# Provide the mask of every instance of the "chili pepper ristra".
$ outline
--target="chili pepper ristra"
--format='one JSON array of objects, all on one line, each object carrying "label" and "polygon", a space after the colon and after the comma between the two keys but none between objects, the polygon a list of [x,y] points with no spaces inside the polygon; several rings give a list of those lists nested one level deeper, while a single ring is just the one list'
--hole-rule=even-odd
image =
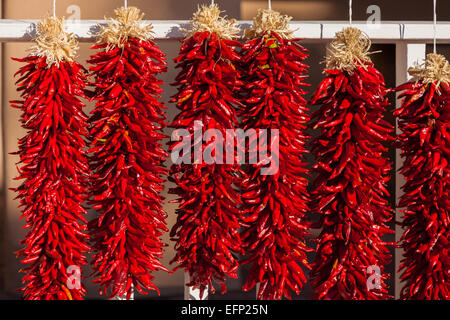
[{"label": "chili pepper ristra", "polygon": [[[234,48],[241,45],[234,39],[239,31],[234,20],[228,20],[220,16],[218,5],[202,6],[194,15],[191,25],[191,30],[182,44],[179,55],[175,60],[181,70],[176,79],[178,91],[173,100],[181,111],[171,123],[171,127],[184,130],[193,139],[183,148],[186,139],[172,142],[169,149],[173,152],[182,149],[187,149],[183,156],[188,163],[173,163],[169,180],[177,185],[169,191],[178,196],[177,222],[171,231],[171,237],[176,243],[176,255],[173,261],[179,263],[175,269],[183,268],[190,275],[190,281],[187,285],[200,290],[202,295],[207,288],[215,292],[213,282],[220,284],[222,293],[226,291],[226,277],[236,278],[239,264],[234,253],[243,253],[238,231],[244,211],[239,207],[242,203],[239,193],[235,189],[240,180],[241,172],[233,150],[233,164],[207,163],[195,156],[197,148],[202,154],[210,152],[213,157],[218,156],[217,140],[207,138],[203,144],[203,132],[214,129],[226,138],[226,129],[234,129],[237,124],[236,113],[232,105],[240,103],[234,96],[240,85],[235,65],[240,59]],[[200,139],[196,139],[195,131],[200,130]]]},{"label": "chili pepper ristra", "polygon": [[85,292],[83,284],[79,281],[72,282],[70,268],[80,268],[86,264],[85,252],[89,250],[87,243],[85,212],[82,204],[86,197],[87,181],[89,173],[84,139],[87,134],[87,117],[82,110],[84,106],[80,99],[84,97],[84,91],[86,78],[84,68],[73,60],[77,49],[77,42],[71,33],[64,32],[64,18],[49,17],[38,23],[36,43],[27,58],[13,60],[25,63],[16,74],[21,75],[17,83],[22,100],[12,101],[12,106],[21,109],[21,123],[27,134],[19,140],[19,149],[20,163],[18,180],[24,180],[20,186],[15,189],[20,202],[28,231],[22,243],[25,247],[17,253],[23,258],[22,263],[27,265],[23,268],[24,298],[28,300],[81,300]]},{"label": "chili pepper ristra", "polygon": [[[258,299],[278,299],[291,297],[291,290],[299,294],[306,280],[302,267],[309,268],[306,253],[312,250],[305,245],[310,224],[305,217],[309,210],[309,195],[307,191],[306,166],[303,157],[306,152],[305,144],[308,139],[306,132],[309,117],[307,113],[306,101],[303,97],[307,67],[303,62],[307,57],[307,50],[294,39],[288,25],[291,18],[272,10],[260,10],[254,19],[253,26],[244,33],[249,42],[243,44],[242,56],[243,103],[245,107],[241,109],[244,129],[255,134],[249,137],[250,141],[257,141],[260,130],[267,130],[267,144],[271,158],[277,157],[278,161],[272,162],[273,169],[266,168],[267,172],[262,171],[262,167],[268,167],[263,159],[249,159],[247,175],[241,186],[243,200],[249,212],[245,219],[246,226],[242,232],[242,237],[247,256],[243,262],[251,265],[243,290],[249,290],[259,283]],[[255,157],[258,152],[247,149],[248,159],[252,153]]]},{"label": "chili pepper ristra", "polygon": [[311,105],[321,105],[312,115],[312,125],[314,129],[320,128],[320,135],[312,142],[312,151],[318,161],[313,168],[317,173],[312,189],[313,202],[312,206],[313,212],[321,214],[317,225],[322,230],[317,240],[316,255],[311,274],[311,285],[317,298],[322,299],[388,299],[386,283],[388,275],[383,269],[391,260],[387,243],[382,239],[385,234],[393,233],[386,224],[392,217],[392,211],[387,199],[389,195],[386,187],[391,169],[391,164],[384,154],[387,150],[385,144],[393,140],[391,136],[394,128],[383,119],[383,113],[389,105],[386,96],[388,92],[382,75],[374,67],[368,56],[370,41],[360,30],[350,27],[336,34],[336,39],[330,44],[326,61],[325,77],[311,99]]},{"label": "chili pepper ristra", "polygon": [[401,155],[404,161],[401,171],[406,181],[402,188],[404,192],[398,206],[405,208],[402,225],[405,229],[400,243],[404,251],[404,258],[400,266],[401,280],[404,284],[401,293],[401,299],[450,300],[450,261],[449,257],[450,231],[450,164],[450,65],[443,55],[432,53],[427,55],[424,65],[409,69],[409,73],[416,78],[396,88],[402,101],[400,108],[394,112],[401,132],[397,137],[397,145],[401,150]]},{"label": "chili pepper ristra", "polygon": [[108,25],[100,29],[98,44],[92,48],[100,50],[89,59],[94,79],[94,99],[96,103],[90,122],[91,153],[90,162],[92,173],[90,196],[93,206],[98,212],[98,217],[89,222],[89,229],[92,236],[94,255],[92,264],[96,283],[100,284],[100,292],[111,297],[124,296],[129,300],[134,289],[141,293],[146,294],[148,290],[159,290],[152,282],[154,277],[151,273],[158,270],[167,270],[160,262],[164,245],[160,237],[167,229],[165,221],[166,215],[162,207],[163,198],[160,194],[167,171],[162,165],[167,156],[160,142],[166,136],[161,132],[165,125],[164,105],[158,100],[162,92],[161,85],[162,81],[156,78],[157,74],[166,71],[165,55],[152,40],[152,25],[141,25],[143,14],[135,7],[121,8],[115,10],[116,18],[108,20]]}]

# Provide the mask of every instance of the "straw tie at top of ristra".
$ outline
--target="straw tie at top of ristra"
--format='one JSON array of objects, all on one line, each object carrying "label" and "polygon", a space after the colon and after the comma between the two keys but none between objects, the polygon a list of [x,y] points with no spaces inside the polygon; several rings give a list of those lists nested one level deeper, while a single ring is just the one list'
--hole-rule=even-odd
[{"label": "straw tie at top of ristra", "polygon": [[358,66],[364,67],[367,63],[371,63],[370,54],[375,52],[368,52],[371,46],[371,42],[367,35],[357,28],[352,27],[348,27],[336,33],[336,39],[333,40],[327,48],[327,56],[325,61],[327,69],[337,69],[344,70],[350,73]]},{"label": "straw tie at top of ristra", "polygon": [[58,67],[60,62],[67,61],[73,61],[78,47],[78,43],[72,33],[65,32],[64,27],[64,18],[51,16],[44,19],[37,24],[37,36],[35,40],[35,44],[30,48],[31,54],[42,57],[46,57],[47,67],[51,67],[55,63]]},{"label": "straw tie at top of ristra", "polygon": [[272,31],[276,33],[281,37],[285,39],[292,39],[293,35],[293,30],[289,30],[289,23],[292,17],[285,15],[283,15],[276,11],[269,9],[258,9],[257,15],[253,19],[253,25],[249,28],[244,31],[244,36],[248,39],[252,39],[263,36],[267,35],[267,31]]},{"label": "straw tie at top of ristra", "polygon": [[190,23],[191,25],[191,30],[186,30],[186,38],[192,37],[195,33],[200,32],[208,31],[211,33],[216,33],[219,38],[226,39],[230,40],[234,38],[239,34],[240,30],[237,26],[235,19],[226,19],[226,17],[220,17],[221,12],[217,4],[212,4],[208,6],[202,5],[194,15]]},{"label": "straw tie at top of ristra", "polygon": [[104,18],[108,21],[106,26],[100,26],[100,30],[98,34],[98,43],[104,43],[123,48],[124,44],[128,41],[129,38],[134,38],[146,41],[153,38],[153,25],[142,25],[141,22],[144,16],[137,7],[122,7],[115,10],[115,18]]},{"label": "straw tie at top of ristra", "polygon": [[425,60],[422,65],[417,65],[408,69],[409,74],[419,80],[426,84],[435,83],[437,88],[438,88],[441,82],[448,83],[450,82],[450,64],[443,55],[434,53],[428,53]]}]

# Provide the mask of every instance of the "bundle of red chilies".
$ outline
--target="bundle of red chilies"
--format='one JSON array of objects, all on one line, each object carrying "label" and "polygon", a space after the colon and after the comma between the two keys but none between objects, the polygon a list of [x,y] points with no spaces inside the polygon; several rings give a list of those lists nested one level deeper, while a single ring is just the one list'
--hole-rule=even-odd
[{"label": "bundle of red chilies", "polygon": [[94,99],[96,103],[90,119],[90,162],[92,171],[90,194],[93,207],[100,214],[88,224],[94,249],[93,264],[95,282],[100,284],[101,292],[112,297],[123,296],[128,300],[132,295],[134,289],[146,295],[147,290],[159,290],[152,282],[154,277],[151,272],[161,270],[167,270],[160,262],[164,245],[159,237],[167,230],[165,222],[166,214],[162,207],[163,176],[168,172],[162,165],[168,154],[162,149],[161,140],[166,136],[161,132],[165,125],[164,107],[158,100],[162,92],[161,83],[155,76],[166,71],[165,55],[151,39],[151,26],[140,26],[143,16],[136,7],[116,9],[116,18],[108,20],[108,25],[100,30],[99,43],[92,48],[101,50],[87,61],[94,65],[90,68],[94,77]]},{"label": "bundle of red chilies", "polygon": [[[250,143],[247,149],[247,157],[250,163],[247,169],[247,176],[241,185],[242,197],[248,211],[242,233],[243,242],[247,257],[242,263],[250,263],[249,275],[242,289],[249,290],[259,283],[257,295],[258,299],[280,299],[284,297],[290,298],[292,289],[298,295],[306,280],[302,266],[309,268],[306,253],[312,250],[305,245],[305,238],[308,233],[309,223],[304,219],[309,210],[309,197],[307,192],[306,165],[302,160],[307,139],[306,130],[309,119],[303,88],[307,66],[303,62],[307,56],[306,50],[292,38],[292,31],[288,29],[289,18],[271,10],[259,10],[252,27],[245,32],[248,42],[244,44],[242,53],[243,89],[243,100],[244,106],[241,110],[243,127],[246,131],[255,130],[254,134],[249,136]],[[265,137],[272,164],[268,169],[264,159],[252,159],[251,152],[257,148],[251,146],[252,141],[260,141]],[[260,130],[268,130],[266,137],[259,135]]]},{"label": "bundle of red chilies", "polygon": [[402,188],[404,192],[400,200],[399,207],[405,207],[402,224],[405,229],[402,239],[401,245],[404,250],[404,258],[400,267],[403,272],[400,279],[405,283],[401,292],[401,299],[417,299],[450,300],[450,260],[449,256],[450,236],[450,188],[449,184],[450,170],[450,64],[442,55],[432,53],[427,55],[424,67],[412,68],[408,72],[417,78],[396,88],[402,101],[401,107],[393,113],[399,120],[399,128],[402,132],[397,138],[397,143],[405,162],[400,170],[406,181]]},{"label": "bundle of red chilies", "polygon": [[176,187],[169,192],[178,195],[177,220],[171,231],[171,237],[175,242],[177,268],[184,268],[191,280],[186,284],[200,291],[201,298],[207,288],[214,293],[214,281],[220,285],[222,294],[226,291],[226,277],[237,278],[238,260],[234,253],[243,253],[243,248],[238,231],[240,227],[244,212],[240,207],[242,203],[236,185],[242,178],[243,174],[237,162],[237,154],[232,154],[232,164],[207,163],[207,159],[198,159],[196,148],[203,155],[209,154],[215,158],[219,156],[217,138],[209,137],[202,144],[204,132],[208,130],[216,130],[225,138],[228,130],[237,127],[237,116],[233,106],[239,103],[234,96],[234,91],[238,90],[241,84],[235,65],[240,59],[234,48],[241,45],[234,39],[239,31],[234,21],[220,17],[220,11],[217,5],[199,8],[193,19],[191,32],[183,42],[179,55],[175,60],[181,70],[176,79],[178,91],[173,100],[181,111],[171,123],[171,127],[184,130],[191,139],[172,142],[169,151],[180,153],[180,161],[171,167],[169,180],[175,183]]},{"label": "bundle of red chilies", "polygon": [[74,283],[69,281],[68,269],[72,266],[80,268],[87,263],[85,254],[89,249],[87,243],[88,237],[86,233],[87,223],[84,217],[86,211],[81,205],[86,199],[89,170],[84,139],[87,135],[88,117],[81,111],[84,106],[80,99],[85,97],[84,92],[86,77],[83,67],[73,60],[77,44],[70,34],[63,32],[63,19],[51,17],[40,22],[37,27],[38,35],[36,44],[32,49],[31,56],[16,61],[27,63],[19,70],[20,78],[17,82],[23,100],[12,101],[12,105],[22,110],[21,120],[22,126],[28,133],[19,141],[20,170],[18,179],[25,179],[16,190],[26,221],[24,228],[29,229],[23,242],[24,246],[18,253],[23,258],[22,263],[28,265],[21,270],[27,274],[23,278],[25,299],[34,300],[54,300],[81,299],[86,290],[80,282]]},{"label": "bundle of red chilies", "polygon": [[[357,28],[347,28],[337,34],[330,46],[326,62],[325,77],[312,97],[310,104],[321,106],[312,115],[312,126],[322,129],[320,135],[313,140],[312,149],[317,161],[313,168],[318,174],[314,180],[312,194],[313,200],[312,211],[321,215],[317,225],[321,230],[317,243],[315,260],[313,265],[311,285],[318,299],[388,299],[386,283],[388,274],[383,269],[390,261],[390,254],[383,237],[387,233],[393,233],[386,224],[392,218],[392,212],[387,199],[389,194],[385,186],[389,180],[391,165],[384,155],[387,150],[382,144],[393,140],[390,135],[394,129],[382,118],[388,104],[383,76],[373,66],[368,56],[370,42]],[[374,279],[373,283],[369,281],[370,276]]]},{"label": "bundle of red chilies", "polygon": [[[93,282],[100,285],[100,293],[112,298],[131,299],[135,291],[145,294],[150,290],[157,290],[152,272],[166,269],[161,262],[164,247],[161,236],[167,231],[162,193],[166,175],[174,185],[168,192],[176,195],[177,219],[169,235],[175,243],[175,270],[183,268],[189,277],[188,286],[199,290],[200,298],[208,291],[214,293],[217,283],[225,294],[227,278],[238,278],[240,265],[249,265],[243,291],[257,287],[257,299],[281,299],[300,294],[310,272],[314,299],[389,299],[387,266],[392,260],[386,235],[394,233],[389,226],[393,216],[387,185],[392,174],[391,162],[386,155],[390,144],[400,148],[404,163],[401,173],[406,179],[398,206],[404,208],[404,233],[399,245],[404,251],[401,299],[449,299],[449,243],[450,65],[442,55],[430,54],[423,65],[409,70],[414,79],[396,88],[403,102],[395,112],[401,132],[394,143],[393,127],[383,118],[389,106],[386,83],[369,58],[370,40],[357,28],[344,28],[329,45],[324,78],[308,103],[314,108],[310,121],[305,89],[307,50],[297,43],[288,27],[290,18],[272,10],[259,10],[251,27],[245,31],[245,44],[236,41],[239,31],[234,20],[223,18],[217,5],[202,6],[195,14],[175,61],[181,69],[174,84],[178,91],[172,100],[180,111],[169,126],[174,129],[169,148],[174,162],[169,171],[162,165],[169,155],[162,146],[166,118],[160,98],[162,91],[157,75],[168,70],[164,54],[152,40],[151,26],[141,25],[143,15],[134,7],[116,9],[116,17],[100,28],[95,54],[90,57],[90,74],[74,60],[77,44],[72,35],[64,32],[63,19],[51,16],[38,24],[38,35],[30,56],[16,61],[27,63],[16,73],[21,76],[17,83],[22,99],[11,103],[22,111],[21,122],[27,133],[19,142],[19,178],[24,180],[15,190],[20,201],[28,232],[17,255],[23,257],[24,299],[83,299],[86,290],[82,283],[81,267],[87,263],[85,253],[92,251]],[[314,181],[309,191],[306,151],[308,125],[319,133],[312,141]],[[90,118],[83,113],[82,97],[96,102]],[[315,250],[306,243],[312,227],[319,229]],[[85,201],[96,210],[96,217],[87,224]],[[239,128],[249,141],[243,146],[239,145]],[[314,213],[318,221],[308,215]]]}]

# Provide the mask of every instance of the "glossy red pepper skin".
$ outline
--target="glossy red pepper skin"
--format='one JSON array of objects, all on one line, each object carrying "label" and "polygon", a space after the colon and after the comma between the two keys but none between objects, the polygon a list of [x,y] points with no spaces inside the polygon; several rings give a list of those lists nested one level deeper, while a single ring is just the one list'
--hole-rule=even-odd
[{"label": "glossy red pepper skin", "polygon": [[81,109],[85,106],[80,100],[84,95],[86,77],[83,67],[75,62],[62,62],[48,66],[45,57],[30,56],[23,59],[13,59],[26,64],[15,74],[21,76],[17,83],[22,100],[11,102],[13,107],[21,109],[21,123],[27,134],[19,140],[19,148],[20,164],[18,180],[24,180],[19,187],[14,189],[20,202],[28,231],[22,243],[25,247],[18,252],[18,256],[23,257],[22,263],[27,265],[20,270],[26,274],[23,278],[24,288],[24,298],[28,300],[81,300],[86,290],[81,282],[71,282],[69,267],[73,266],[81,268],[86,262],[85,254],[88,250],[86,229],[85,210],[82,205],[86,198],[87,179],[89,175],[84,138],[87,134],[87,117]]},{"label": "glossy red pepper skin", "polygon": [[[244,87],[242,91],[244,107],[240,110],[244,130],[253,129],[279,130],[279,151],[269,149],[268,152],[279,152],[279,163],[275,175],[262,175],[261,168],[267,166],[260,163],[247,165],[247,177],[242,184],[242,197],[248,211],[245,221],[246,226],[241,233],[246,256],[243,263],[251,265],[243,290],[247,291],[259,283],[258,299],[272,299],[291,298],[292,292],[299,294],[306,280],[302,267],[309,268],[306,253],[312,250],[305,245],[310,225],[306,218],[309,208],[309,194],[307,190],[307,169],[303,158],[306,151],[305,144],[309,137],[305,132],[309,119],[303,87],[309,85],[304,82],[308,67],[302,63],[307,57],[307,50],[298,44],[296,39],[284,39],[274,32],[268,32],[261,37],[248,41],[243,47],[241,54]],[[247,159],[250,151],[257,151],[247,149]]]},{"label": "glossy red pepper skin", "polygon": [[[391,171],[390,161],[382,154],[388,150],[382,144],[394,140],[390,135],[394,129],[383,118],[383,113],[389,104],[386,97],[388,91],[385,87],[384,79],[370,62],[364,66],[360,65],[351,73],[339,70],[325,70],[326,76],[311,99],[311,105],[321,105],[312,115],[312,125],[314,129],[320,128],[320,135],[312,142],[312,151],[318,161],[313,168],[317,173],[312,189],[313,211],[321,216],[316,226],[322,230],[317,240],[316,254],[311,273],[314,297],[321,299],[351,299],[358,300],[391,298],[387,293],[386,280],[389,276],[383,269],[391,260],[387,244],[382,238],[385,234],[394,232],[385,225],[392,217],[392,210],[387,200],[389,195],[386,187]],[[374,281],[374,288],[367,285],[373,276],[370,266],[380,269],[379,285]]]},{"label": "glossy red pepper skin", "polygon": [[[240,196],[234,187],[240,180],[241,171],[234,156],[234,164],[220,164],[194,163],[194,138],[191,142],[192,164],[172,164],[169,180],[177,185],[169,191],[178,196],[177,221],[171,231],[171,237],[175,242],[176,255],[172,262],[179,263],[175,270],[182,268],[189,274],[191,280],[188,286],[200,289],[202,296],[206,288],[215,293],[214,282],[220,285],[222,294],[226,291],[226,277],[237,278],[238,260],[234,253],[242,253],[242,247],[238,231],[244,211],[238,207],[242,204]],[[201,121],[204,130],[217,129],[226,137],[226,129],[234,129],[237,123],[236,113],[231,103],[237,102],[234,96],[240,85],[235,65],[240,59],[234,48],[240,44],[235,41],[219,38],[217,34],[206,31],[197,33],[183,41],[178,58],[174,59],[181,71],[176,78],[177,93],[173,99],[181,111],[175,118],[170,126],[177,129],[185,129],[194,135],[194,121]],[[182,142],[171,142],[169,150],[177,149]],[[212,145],[204,142],[201,147],[202,152]]]},{"label": "glossy red pepper skin", "polygon": [[91,203],[98,213],[98,217],[88,223],[95,253],[92,264],[96,279],[92,282],[100,284],[100,293],[113,297],[124,296],[129,299],[134,289],[146,295],[149,290],[159,291],[152,281],[154,277],[151,273],[158,270],[167,270],[160,262],[164,245],[160,237],[167,229],[165,220],[167,216],[162,207],[163,198],[160,194],[163,190],[164,176],[168,174],[162,163],[168,157],[161,145],[161,140],[166,136],[161,132],[165,125],[164,105],[158,99],[162,93],[161,82],[155,75],[166,71],[165,55],[151,40],[145,41],[130,37],[122,49],[117,46],[97,45],[92,48],[101,50],[87,61],[94,66],[90,67],[94,77],[94,99],[96,103],[90,122],[91,153],[90,164],[93,171],[90,191]]},{"label": "glossy red pepper skin", "polygon": [[406,83],[395,89],[400,93],[399,97],[402,101],[400,108],[393,113],[398,119],[398,125],[401,133],[397,136],[397,146],[401,151],[401,155],[404,160],[401,172],[406,181],[402,188],[404,192],[399,202],[399,207],[403,207],[404,216],[401,222],[405,230],[400,243],[405,252],[400,268],[403,285],[400,298],[411,300],[450,300],[450,258],[449,254],[450,232],[450,165],[450,87],[446,82],[438,86],[434,83],[427,84],[420,81]]}]

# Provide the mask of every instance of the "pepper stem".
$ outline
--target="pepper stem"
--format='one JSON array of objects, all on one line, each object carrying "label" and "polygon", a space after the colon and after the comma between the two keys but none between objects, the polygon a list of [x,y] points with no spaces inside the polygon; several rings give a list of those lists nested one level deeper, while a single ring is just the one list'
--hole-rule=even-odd
[{"label": "pepper stem", "polygon": [[325,62],[328,69],[337,69],[344,70],[351,73],[357,66],[363,66],[367,63],[371,62],[369,55],[375,52],[368,52],[371,46],[371,42],[367,35],[357,28],[352,27],[348,27],[336,33],[336,39],[331,42],[327,48],[327,56]]},{"label": "pepper stem", "polygon": [[276,11],[269,9],[258,9],[256,17],[253,18],[253,24],[250,28],[245,30],[244,35],[247,39],[252,39],[263,36],[265,34],[269,31],[272,31],[276,33],[281,37],[287,39],[291,39],[293,35],[293,30],[289,30],[289,23],[292,18],[291,16],[283,15]]},{"label": "pepper stem", "polygon": [[30,48],[31,55],[34,55],[47,58],[46,62],[48,67],[54,64],[59,65],[60,62],[67,61],[73,61],[78,47],[78,43],[72,33],[65,32],[64,27],[64,17],[55,17],[51,16],[44,19],[37,24],[37,36],[35,40],[36,43]]},{"label": "pepper stem", "polygon": [[216,33],[218,37],[225,39],[233,39],[239,34],[240,30],[237,26],[235,19],[226,19],[226,17],[220,17],[221,12],[217,4],[212,4],[208,6],[203,5],[199,7],[197,12],[195,13],[191,22],[191,30],[187,30],[186,39],[198,32],[203,32],[208,31],[212,33]]},{"label": "pepper stem", "polygon": [[450,64],[443,55],[434,53],[428,53],[424,62],[424,63],[420,65],[416,64],[415,66],[408,69],[409,74],[414,77],[426,84],[434,83],[438,88],[441,82],[448,83],[450,82]]},{"label": "pepper stem", "polygon": [[98,43],[107,43],[110,47],[117,46],[122,48],[129,38],[133,38],[145,41],[153,38],[153,25],[141,25],[141,22],[144,16],[137,7],[122,7],[115,10],[115,18],[107,18],[107,26],[100,26],[100,30],[98,34]]}]

